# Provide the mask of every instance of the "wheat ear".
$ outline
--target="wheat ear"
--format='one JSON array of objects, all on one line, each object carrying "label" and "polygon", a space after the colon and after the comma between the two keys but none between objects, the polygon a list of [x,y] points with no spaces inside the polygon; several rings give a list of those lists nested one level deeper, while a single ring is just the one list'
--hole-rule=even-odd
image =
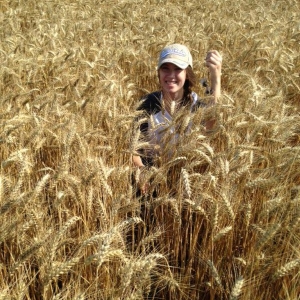
[{"label": "wheat ear", "polygon": [[232,207],[230,202],[225,194],[223,192],[222,196],[223,202],[224,200],[226,211],[228,212],[228,216],[229,215],[231,220],[234,221],[235,217],[235,215]]},{"label": "wheat ear", "polygon": [[287,263],[276,271],[273,277],[273,279],[277,279],[285,276],[289,274],[294,270],[300,266],[300,258],[293,260]]},{"label": "wheat ear", "polygon": [[183,202],[183,203],[186,207],[191,209],[194,212],[201,214],[207,219],[208,219],[208,216],[205,210],[201,206],[196,204],[195,202],[188,199],[185,199]]},{"label": "wheat ear", "polygon": [[219,240],[229,232],[232,230],[232,226],[228,226],[222,229],[214,236],[213,241],[215,242]]},{"label": "wheat ear", "polygon": [[52,270],[51,271],[47,277],[48,281],[48,283],[57,278],[65,274],[71,270],[75,265],[77,265],[80,260],[80,257],[76,257],[72,259],[63,263],[56,267],[55,264],[52,266]]},{"label": "wheat ear", "polygon": [[51,248],[50,255],[49,254],[50,261],[53,261],[54,259],[56,250],[58,245],[61,238],[69,228],[70,227],[79,220],[81,219],[80,217],[76,216],[73,217],[67,221],[64,225],[60,230],[56,236],[55,235],[54,241]]},{"label": "wheat ear", "polygon": [[230,300],[237,300],[239,297],[241,293],[244,283],[244,278],[240,276],[236,281],[231,292],[230,296]]},{"label": "wheat ear", "polygon": [[181,173],[183,181],[184,192],[185,191],[187,195],[187,198],[190,199],[192,194],[191,186],[190,184],[189,175],[187,171],[183,168],[182,167]]},{"label": "wheat ear", "polygon": [[220,288],[223,288],[219,274],[215,266],[211,260],[208,260],[207,263],[211,271],[211,273],[214,279]]}]

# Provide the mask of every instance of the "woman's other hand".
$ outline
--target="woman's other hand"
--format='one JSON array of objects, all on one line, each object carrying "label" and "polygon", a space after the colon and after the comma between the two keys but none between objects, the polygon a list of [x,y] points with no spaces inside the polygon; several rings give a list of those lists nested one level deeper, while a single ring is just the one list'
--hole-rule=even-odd
[{"label": "woman's other hand", "polygon": [[205,63],[206,67],[208,67],[210,75],[210,82],[212,93],[217,99],[220,96],[221,92],[221,79],[222,61],[222,57],[218,51],[216,50],[211,50],[209,51],[208,51],[205,59]]}]

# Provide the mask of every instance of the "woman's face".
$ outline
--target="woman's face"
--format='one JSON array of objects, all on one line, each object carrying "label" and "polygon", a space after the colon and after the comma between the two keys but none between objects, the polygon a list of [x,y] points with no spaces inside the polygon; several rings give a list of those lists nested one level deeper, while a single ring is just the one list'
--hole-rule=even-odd
[{"label": "woman's face", "polygon": [[186,70],[181,69],[177,66],[175,64],[169,63],[164,63],[160,68],[158,71],[159,81],[163,91],[165,97],[169,97],[173,100],[181,100],[184,92],[183,87],[187,76],[186,75]]}]

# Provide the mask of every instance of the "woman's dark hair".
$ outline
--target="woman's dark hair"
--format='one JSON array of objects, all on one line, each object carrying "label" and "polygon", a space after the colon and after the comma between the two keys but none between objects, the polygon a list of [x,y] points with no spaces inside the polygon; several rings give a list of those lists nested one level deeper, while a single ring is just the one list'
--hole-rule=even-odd
[{"label": "woman's dark hair", "polygon": [[192,88],[196,85],[197,81],[196,75],[195,74],[193,70],[189,65],[186,69],[186,80],[183,87],[184,91],[183,100],[183,106],[192,105],[193,101],[192,94]]}]

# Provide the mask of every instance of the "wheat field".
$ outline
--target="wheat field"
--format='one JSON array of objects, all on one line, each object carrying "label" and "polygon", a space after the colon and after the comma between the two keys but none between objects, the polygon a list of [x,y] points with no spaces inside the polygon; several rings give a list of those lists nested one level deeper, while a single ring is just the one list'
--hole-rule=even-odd
[{"label": "wheat field", "polygon": [[[0,300],[72,299],[127,300],[153,299],[300,300],[300,28],[300,3],[296,0],[186,1],[164,0],[67,0],[1,0],[0,5],[0,102],[0,164]],[[194,125],[189,135],[184,136],[170,158],[162,157],[159,165],[147,171],[142,178],[150,184],[150,197],[138,197],[133,179],[137,175],[130,159],[137,149],[144,146],[134,124],[137,114],[135,110],[142,95],[158,88],[156,65],[158,53],[165,45],[176,42],[187,45],[193,55],[196,74],[199,78],[209,78],[203,62],[207,50],[216,49],[223,54],[222,95],[217,105],[192,116],[179,112],[174,118],[183,133],[191,120]],[[201,121],[215,115],[217,123],[213,131],[205,132]],[[194,89],[205,100],[209,100],[200,84]]]}]

